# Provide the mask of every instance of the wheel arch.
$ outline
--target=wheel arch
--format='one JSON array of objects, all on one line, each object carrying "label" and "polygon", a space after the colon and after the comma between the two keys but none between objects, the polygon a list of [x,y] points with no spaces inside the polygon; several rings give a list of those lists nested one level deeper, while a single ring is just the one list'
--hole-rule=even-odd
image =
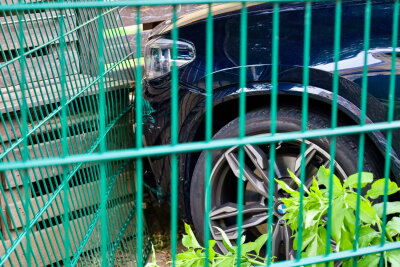
[{"label": "wheel arch", "polygon": [[[239,93],[234,93],[214,102],[213,111],[213,135],[221,129],[226,124],[238,117],[239,97]],[[185,154],[182,159],[181,170],[182,178],[181,189],[183,193],[183,200],[185,208],[185,216],[190,222],[190,182],[194,167],[201,152]],[[317,110],[328,115],[331,115],[332,92],[318,87],[310,86],[307,88],[309,95],[309,109]],[[280,83],[278,93],[278,105],[295,105],[301,108],[303,86],[296,84]],[[188,116],[187,120],[191,120],[191,122],[182,127],[182,132],[186,132],[191,133],[184,142],[200,141],[204,140],[205,128],[205,108],[196,111],[195,119]],[[349,125],[355,125],[359,123],[357,119],[360,111],[357,105],[340,96],[339,95],[338,108],[338,117],[342,121]],[[246,98],[246,112],[269,106],[271,90],[265,90],[265,85],[262,90],[248,90]],[[367,133],[367,138],[380,153],[384,158],[386,140],[385,136],[380,132]],[[399,169],[396,164],[392,164],[392,174],[399,173]],[[396,159],[399,160],[397,154],[392,150]],[[367,121],[372,122],[368,117]],[[223,111],[229,110],[228,113]]]}]

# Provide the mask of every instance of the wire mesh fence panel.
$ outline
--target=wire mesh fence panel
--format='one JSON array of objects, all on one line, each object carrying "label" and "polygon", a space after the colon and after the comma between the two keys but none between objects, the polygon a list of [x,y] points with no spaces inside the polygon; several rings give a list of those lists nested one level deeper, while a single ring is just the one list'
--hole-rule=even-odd
[{"label": "wire mesh fence panel", "polygon": [[[48,162],[57,157],[63,158],[72,155],[97,153],[134,147],[133,132],[133,99],[134,69],[125,67],[134,57],[125,33],[118,30],[123,27],[118,8],[106,8],[64,9],[36,8],[24,11],[1,10],[1,124],[1,156],[2,164],[42,159]],[[134,263],[134,247],[135,229],[132,219],[134,215],[134,167],[130,159],[105,163],[91,162],[76,162],[66,165],[58,165],[6,170],[1,175],[1,265],[41,266],[48,265],[91,265],[101,262],[101,236],[106,224],[114,227],[106,231],[108,239],[107,250],[109,262]],[[12,7],[19,1],[2,1],[1,5]]]},{"label": "wire mesh fence panel", "polygon": [[[221,0],[53,1],[1,1],[0,10],[1,77],[0,134],[1,145],[0,224],[0,265],[145,266],[149,252],[149,238],[143,209],[145,188],[164,206],[170,208],[170,217],[158,219],[170,225],[170,266],[300,266],[320,264],[330,266],[400,266],[399,188],[400,166],[400,86],[398,82],[398,57],[399,1],[348,1],[344,0],[310,1],[275,0],[266,2]],[[152,8],[169,11],[167,22],[147,21],[142,14]],[[120,9],[130,7],[130,19],[136,24],[128,34],[120,18]],[[183,252],[178,243],[180,218],[191,224],[195,234],[186,228]],[[182,14],[181,9],[190,10],[190,5],[197,5],[193,12]]]}]

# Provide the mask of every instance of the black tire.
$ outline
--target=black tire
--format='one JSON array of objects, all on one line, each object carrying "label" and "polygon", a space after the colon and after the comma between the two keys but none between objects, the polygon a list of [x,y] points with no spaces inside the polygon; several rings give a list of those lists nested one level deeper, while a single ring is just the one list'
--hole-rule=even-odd
[{"label": "black tire", "polygon": [[[205,152],[202,152],[195,166],[190,186],[190,206],[192,219],[197,237],[203,241],[204,231],[203,219],[205,199],[204,200]],[[358,146],[358,136],[342,136],[337,138],[336,162],[343,170],[346,176],[357,172]],[[263,109],[250,112],[246,115],[246,136],[268,133],[271,125],[270,117],[270,113],[268,109]],[[289,107],[280,107],[278,111],[278,118],[276,123],[278,132],[286,132],[299,131],[301,126],[301,112],[299,108]],[[376,178],[380,174],[379,167],[380,158],[374,146],[370,143],[366,142],[365,150],[364,161],[363,171],[373,172]],[[330,117],[321,113],[310,111],[308,119],[308,129],[330,128]],[[214,135],[213,139],[218,139],[231,138],[237,136],[239,125],[239,120],[235,119],[226,125]],[[330,145],[330,140],[327,138],[317,138],[319,139],[308,140],[329,153]],[[213,168],[218,160],[223,156],[226,150],[217,150],[212,153],[212,164]],[[211,191],[212,198],[216,198],[213,191]],[[339,126],[344,123],[338,122]]]}]

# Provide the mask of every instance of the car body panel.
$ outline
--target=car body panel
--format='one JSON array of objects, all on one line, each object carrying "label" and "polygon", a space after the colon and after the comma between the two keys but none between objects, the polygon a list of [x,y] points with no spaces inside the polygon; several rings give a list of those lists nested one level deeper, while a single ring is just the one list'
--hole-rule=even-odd
[{"label": "car body panel", "polygon": [[[364,1],[347,1],[343,3],[340,61],[338,63],[340,77],[338,107],[356,123],[359,123],[363,67],[366,58],[368,65],[367,123],[387,121],[387,103],[392,60],[391,46],[393,3],[389,1],[373,1],[370,44],[366,53],[364,51]],[[205,17],[207,13],[205,9],[178,19],[179,39],[190,41],[196,47],[196,57],[194,61],[179,70],[179,142],[193,142],[194,135],[204,115],[205,85]],[[239,89],[240,13],[240,4],[222,7],[215,13],[214,28],[213,97],[215,106],[237,97]],[[310,62],[310,81],[308,90],[310,97],[327,104],[332,100],[334,24],[334,3],[324,2],[313,3],[312,18]],[[279,95],[298,95],[302,92],[303,57],[304,3],[289,3],[280,5],[279,79]],[[247,73],[247,95],[268,95],[270,91],[271,71],[272,4],[255,4],[248,7]],[[144,81],[144,95],[156,111],[152,114],[153,120],[147,123],[145,129],[145,145],[157,145],[170,143],[169,107],[170,103],[170,74],[159,78]],[[152,169],[158,183],[167,190],[169,182],[169,157],[150,158]],[[400,133],[396,129],[394,133],[393,150],[393,173],[399,177]],[[396,100],[395,119],[400,120],[400,60],[396,57]],[[379,150],[384,153],[386,142],[384,133],[377,132],[369,135]],[[166,22],[153,32],[152,39],[160,36],[170,38],[171,22]],[[180,165],[180,178],[184,181],[185,171],[185,159],[181,156]]]}]

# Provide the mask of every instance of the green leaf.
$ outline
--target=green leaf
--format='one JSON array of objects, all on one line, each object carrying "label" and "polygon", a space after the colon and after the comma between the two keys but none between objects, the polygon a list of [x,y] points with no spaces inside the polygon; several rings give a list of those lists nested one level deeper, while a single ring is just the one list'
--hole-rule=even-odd
[{"label": "green leaf", "polygon": [[209,250],[208,256],[209,254],[209,259],[212,263],[213,262],[216,254],[217,254],[214,249],[214,245],[215,246],[217,242],[214,240],[209,240],[209,245],[208,252]]},{"label": "green leaf", "polygon": [[156,262],[156,256],[154,246],[152,243],[152,260],[151,262],[146,264],[145,267],[159,267],[159,266]]},{"label": "green leaf", "polygon": [[[377,211],[371,205],[369,201],[362,199],[360,199],[360,219],[364,222],[368,224],[373,224],[373,225],[377,223]],[[353,194],[348,194],[345,196],[345,200],[346,204],[350,206],[352,209],[356,210],[357,202],[357,196],[354,192]]]},{"label": "green leaf", "polygon": [[342,251],[345,250],[349,250],[353,248],[353,244],[352,243],[353,237],[349,232],[342,229],[340,245],[340,249],[338,250]]},{"label": "green leaf", "polygon": [[254,242],[255,245],[254,250],[255,251],[258,256],[261,249],[265,244],[268,238],[268,235],[266,234],[262,234],[264,235],[259,236]]},{"label": "green leaf", "polygon": [[324,253],[326,248],[326,229],[323,227],[319,227],[321,228],[318,228],[317,232],[314,236],[314,237],[303,254],[306,257],[308,257],[320,255]]},{"label": "green leaf", "polygon": [[352,209],[349,208],[344,210],[344,225],[346,230],[352,235],[354,235],[355,227],[355,220],[356,222],[355,214],[353,209]]},{"label": "green leaf", "polygon": [[181,253],[177,254],[176,259],[179,260],[184,260],[196,258],[197,256],[194,250],[192,249],[188,249],[190,250],[187,250]]},{"label": "green leaf", "polygon": [[389,221],[387,222],[386,229],[386,233],[392,237],[400,234],[400,217],[394,217]]},{"label": "green leaf", "polygon": [[[301,183],[301,180],[292,172],[289,169],[287,170],[290,176],[295,183],[300,187]],[[304,191],[308,193],[309,193],[309,191],[305,185],[303,184]]]},{"label": "green leaf", "polygon": [[[317,174],[318,182],[323,185],[328,189],[329,189],[329,182],[330,174],[330,170],[326,168],[323,166],[321,166],[318,171]],[[343,188],[339,178],[335,175],[332,175],[333,183],[333,191],[335,196],[339,191],[343,190]]]},{"label": "green leaf", "polygon": [[318,170],[317,175],[318,183],[324,185],[327,189],[329,185],[329,177],[330,173],[329,169],[328,169],[323,166],[321,166]]},{"label": "green leaf", "polygon": [[[358,182],[359,174],[357,173],[352,175],[351,175],[345,180],[343,185],[346,189],[346,187],[354,188],[358,188]],[[368,172],[362,172],[361,175],[361,187],[363,187],[365,186],[373,181],[373,174]]]},{"label": "green leaf", "polygon": [[[387,215],[391,214],[400,213],[400,201],[397,201],[393,202],[387,202],[387,206],[386,213]],[[373,205],[373,207],[376,210],[379,217],[382,217],[383,211],[383,207],[384,203],[380,203]]]},{"label": "green leaf", "polygon": [[353,267],[353,263],[352,265],[353,259],[345,259],[344,261],[343,259],[342,266],[343,267]]},{"label": "green leaf", "polygon": [[300,186],[301,182],[301,181],[293,172],[288,169],[287,170],[288,172],[293,181],[299,186]]},{"label": "green leaf", "polygon": [[233,267],[235,263],[236,255],[232,254],[228,256],[225,256],[227,255],[217,258],[219,259],[215,262],[215,266],[222,267]]},{"label": "green leaf", "polygon": [[244,256],[248,253],[255,250],[255,243],[253,242],[247,242],[249,243],[242,244],[241,247],[241,256]]},{"label": "green leaf", "polygon": [[[376,181],[371,185],[371,189],[367,191],[366,197],[368,197],[372,199],[375,199],[379,197],[384,195],[385,179],[380,179]],[[388,186],[388,195],[394,194],[395,193],[399,191],[399,189],[396,183],[395,182],[389,181]]]},{"label": "green leaf", "polygon": [[380,258],[380,254],[370,254],[372,255],[367,255],[362,257],[358,262],[358,267],[371,267],[378,266],[379,264]]},{"label": "green leaf", "polygon": [[[308,229],[304,229],[303,231],[303,235],[302,250],[304,250],[316,237],[318,230],[318,226],[316,225],[313,227]],[[293,247],[296,251],[297,249],[297,242],[298,244],[297,237],[298,236],[296,233],[293,243]]]},{"label": "green leaf", "polygon": [[390,251],[386,252],[386,256],[388,260],[392,265],[393,266],[400,266],[400,255],[398,250],[396,251]]},{"label": "green leaf", "polygon": [[152,262],[155,263],[156,263],[156,256],[154,246],[152,243]]},{"label": "green leaf", "polygon": [[205,258],[203,253],[199,250],[196,252],[194,249],[190,249],[182,253],[176,255],[176,266],[183,267],[188,267],[186,266],[192,267],[196,267],[205,265],[204,264]]},{"label": "green leaf", "polygon": [[233,245],[231,243],[227,235],[226,234],[221,228],[214,226],[220,233],[222,237],[222,240],[224,245],[227,250],[233,253],[235,253],[235,249]]},{"label": "green leaf", "polygon": [[186,247],[187,248],[202,248],[200,244],[198,242],[194,234],[189,225],[185,223],[185,231],[187,235],[183,235],[182,241],[182,245]]},{"label": "green leaf", "polygon": [[359,247],[365,247],[370,246],[372,242],[375,238],[380,237],[380,233],[376,231],[372,228],[368,226],[362,226],[359,232],[359,236],[358,243]]},{"label": "green leaf", "polygon": [[289,194],[293,197],[299,197],[299,195],[300,195],[298,191],[294,190],[285,183],[285,182],[281,180],[275,179],[276,182],[280,185],[281,189],[288,193]]},{"label": "green leaf", "polygon": [[361,210],[360,214],[361,220],[367,223],[374,225],[377,223],[377,213],[370,203],[362,200],[361,203]]},{"label": "green leaf", "polygon": [[312,184],[310,188],[310,192],[314,192],[317,196],[321,198],[323,196],[323,192],[319,187],[319,185],[316,179],[314,177],[312,180]]},{"label": "green leaf", "polygon": [[315,234],[313,238],[307,247],[305,251],[302,255],[302,257],[310,257],[315,256],[317,255],[318,247],[318,238]]},{"label": "green leaf", "polygon": [[197,256],[200,257],[204,257],[205,255],[203,251],[203,249],[199,249],[195,250]]},{"label": "green leaf", "polygon": [[321,210],[317,209],[319,210],[311,210],[305,211],[304,215],[305,217],[305,222],[304,226],[306,229],[311,227],[315,224],[318,224],[318,221],[320,218],[321,217],[317,215],[321,215]]},{"label": "green leaf", "polygon": [[[326,241],[327,237],[326,233],[326,229],[324,227],[320,227],[318,230],[318,255],[325,253],[326,247],[327,246]],[[330,244],[327,245],[330,246]]]},{"label": "green leaf", "polygon": [[341,230],[343,226],[344,222],[345,213],[343,212],[344,210],[344,201],[343,197],[339,198],[336,198],[332,203],[332,221],[333,219],[332,228],[332,235],[333,239],[337,242],[339,242],[341,238]]}]

